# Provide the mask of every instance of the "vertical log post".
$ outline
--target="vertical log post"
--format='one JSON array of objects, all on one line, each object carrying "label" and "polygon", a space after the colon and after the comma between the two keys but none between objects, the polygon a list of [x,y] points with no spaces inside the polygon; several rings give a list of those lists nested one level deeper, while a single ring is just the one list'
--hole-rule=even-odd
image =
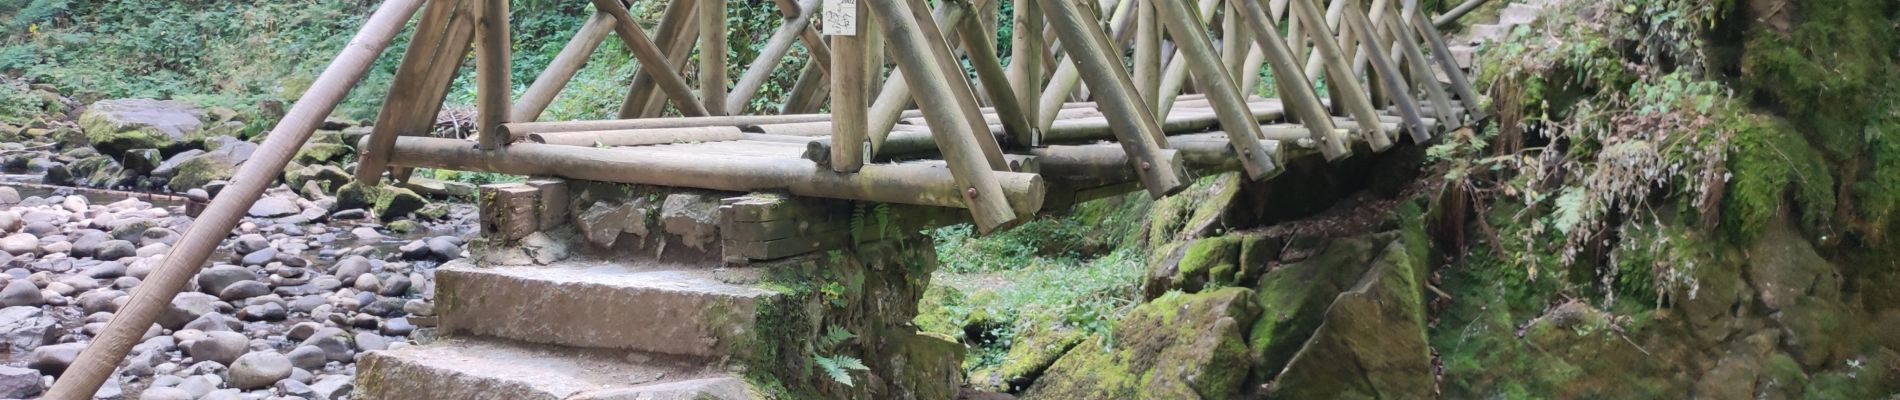
[{"label": "vertical log post", "polygon": [[280,175],[291,158],[367,70],[377,57],[422,5],[423,0],[389,0],[382,3],[335,59],[319,76],[267,136],[249,161],[242,165],[232,181],[194,222],[143,283],[134,289],[131,298],[57,380],[45,398],[57,400],[89,400],[106,379],[110,378],[131,347],[139,342],[172,300],[199,271],[217,245],[228,235],[248,209]]},{"label": "vertical log post", "polygon": [[1279,94],[1286,106],[1300,122],[1310,130],[1322,153],[1331,162],[1350,156],[1351,152],[1341,135],[1337,134],[1332,120],[1325,110],[1316,93],[1272,19],[1257,1],[1242,1],[1241,20],[1252,30],[1256,42],[1263,50],[1281,90]]},{"label": "vertical log post", "polygon": [[[1007,74],[1016,92],[1017,102],[1022,110],[1025,119],[1029,121],[1040,121],[1039,107],[1031,107],[1037,104],[1043,84],[1043,58],[1047,47],[1040,33],[1044,31],[1044,20],[1038,1],[1031,0],[1027,1],[1017,0],[1014,4],[1014,31],[1011,61]],[[1018,146],[1041,146],[1041,124],[1031,124],[1029,136],[1015,136]]]},{"label": "vertical log post", "polygon": [[511,38],[509,32],[509,17],[508,0],[481,0],[480,17],[478,21],[477,72],[477,94],[479,147],[484,150],[494,150],[506,145],[508,141],[507,135],[499,129],[500,125],[508,122],[509,108],[512,104],[511,57]]},{"label": "vertical log post", "polygon": [[1152,197],[1159,198],[1179,191],[1188,184],[1179,158],[1168,159],[1163,157],[1166,138],[1153,114],[1146,112],[1146,103],[1140,100],[1130,77],[1123,67],[1119,56],[1111,54],[1106,38],[1095,18],[1072,0],[1040,0],[1051,26],[1055,28],[1071,63],[1095,89],[1098,99],[1098,106],[1107,118],[1114,133]]},{"label": "vertical log post", "polygon": [[1149,113],[1156,113],[1159,106],[1160,74],[1162,66],[1160,53],[1162,33],[1155,12],[1155,0],[1138,0],[1136,15],[1136,24],[1134,46],[1134,74],[1133,79]]},{"label": "vertical log post", "polygon": [[979,231],[985,233],[1010,226],[1019,221],[1019,217],[1010,206],[1001,185],[973,136],[979,127],[970,126],[952,92],[950,78],[945,76],[939,65],[947,62],[947,55],[928,50],[933,48],[926,41],[943,39],[941,35],[933,37],[927,35],[910,8],[910,1],[867,1],[883,33],[892,46],[906,50],[893,52],[899,67],[908,77],[904,84],[916,93],[915,97],[933,131],[933,136],[959,186],[966,188],[964,200]]},{"label": "vertical log post", "polygon": [[[856,172],[864,165],[868,106],[866,85],[868,69],[863,54],[867,51],[861,38],[855,32],[850,35],[832,35],[830,40],[833,71],[831,82],[832,101],[831,106],[833,144],[831,148],[831,167],[838,172]],[[852,13],[861,21],[868,10],[863,0],[855,2],[857,10]],[[860,33],[863,27],[858,25]]]},{"label": "vertical log post", "polygon": [[727,115],[731,112],[742,112],[743,110],[728,109],[726,102],[727,94],[727,57],[728,37],[726,20],[727,2],[722,0],[710,0],[699,6],[698,23],[701,32],[699,50],[699,70],[701,94],[708,115]]},{"label": "vertical log post", "polygon": [[[1245,171],[1253,180],[1263,180],[1278,174],[1279,169],[1272,157],[1260,143],[1260,124],[1246,104],[1246,99],[1235,87],[1235,82],[1223,60],[1215,54],[1213,44],[1206,34],[1207,29],[1184,1],[1157,3],[1156,13],[1179,48],[1183,62],[1187,63],[1197,81],[1204,90]],[[1237,43],[1226,47],[1231,50],[1247,48]],[[1236,29],[1234,39],[1243,36]]]}]

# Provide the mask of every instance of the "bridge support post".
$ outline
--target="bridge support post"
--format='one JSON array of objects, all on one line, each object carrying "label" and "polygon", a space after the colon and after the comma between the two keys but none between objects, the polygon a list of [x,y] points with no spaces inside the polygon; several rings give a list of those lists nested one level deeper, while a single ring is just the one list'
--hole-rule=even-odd
[{"label": "bridge support post", "polygon": [[[1158,198],[1177,192],[1187,186],[1185,172],[1177,162],[1161,157],[1166,139],[1153,113],[1149,113],[1145,102],[1140,100],[1129,75],[1122,67],[1119,57],[1110,55],[1110,47],[1105,36],[1095,21],[1072,0],[1041,0],[1041,5],[1048,14],[1050,24],[1056,31],[1071,62],[1094,89],[1098,102],[1119,142],[1140,175],[1151,196]],[[1045,119],[1054,117],[1052,111]]]}]

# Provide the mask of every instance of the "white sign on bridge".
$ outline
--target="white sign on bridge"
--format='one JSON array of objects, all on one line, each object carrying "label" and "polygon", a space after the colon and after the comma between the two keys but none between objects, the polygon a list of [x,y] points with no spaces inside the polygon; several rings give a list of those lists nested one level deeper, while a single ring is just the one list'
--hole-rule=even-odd
[{"label": "white sign on bridge", "polygon": [[857,32],[857,0],[825,0],[823,7],[823,34],[838,36],[855,36]]}]

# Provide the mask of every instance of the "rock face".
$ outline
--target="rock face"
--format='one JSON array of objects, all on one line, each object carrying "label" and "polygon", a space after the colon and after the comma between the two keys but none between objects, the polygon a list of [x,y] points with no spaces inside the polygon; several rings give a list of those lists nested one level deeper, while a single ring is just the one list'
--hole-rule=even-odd
[{"label": "rock face", "polygon": [[178,147],[202,139],[204,112],[194,105],[182,102],[145,99],[120,99],[95,102],[79,117],[86,136],[101,154],[123,154],[130,149],[161,149]]}]

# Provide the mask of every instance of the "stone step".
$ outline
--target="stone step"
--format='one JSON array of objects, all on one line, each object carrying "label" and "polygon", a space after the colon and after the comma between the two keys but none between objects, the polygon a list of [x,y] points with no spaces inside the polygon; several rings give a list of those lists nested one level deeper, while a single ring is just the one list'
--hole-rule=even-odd
[{"label": "stone step", "polygon": [[1507,6],[1501,13],[1499,24],[1504,25],[1527,25],[1535,21],[1538,17],[1542,9],[1540,7],[1518,3],[1514,3]]},{"label": "stone step", "polygon": [[1474,43],[1488,42],[1501,40],[1510,32],[1511,26],[1507,25],[1491,24],[1480,24],[1470,26],[1471,37]]},{"label": "stone step", "polygon": [[565,261],[547,266],[506,266],[480,267],[464,262],[449,263],[437,271],[437,299],[443,332],[451,334],[468,334],[571,347],[626,350],[694,356],[721,356],[750,337],[758,304],[778,295],[774,291],[732,282],[756,281],[757,270],[738,268],[713,270],[651,262],[616,263],[592,261]]},{"label": "stone step", "polygon": [[427,345],[366,353],[360,361],[357,386],[352,398],[362,400],[434,399],[505,400],[616,399],[748,399],[746,383],[709,360],[634,352],[563,348],[490,339],[460,338]]},{"label": "stone step", "polygon": [[1454,60],[1460,68],[1468,70],[1472,68],[1474,56],[1476,51],[1476,47],[1467,45],[1457,45],[1449,48],[1451,54]]}]

